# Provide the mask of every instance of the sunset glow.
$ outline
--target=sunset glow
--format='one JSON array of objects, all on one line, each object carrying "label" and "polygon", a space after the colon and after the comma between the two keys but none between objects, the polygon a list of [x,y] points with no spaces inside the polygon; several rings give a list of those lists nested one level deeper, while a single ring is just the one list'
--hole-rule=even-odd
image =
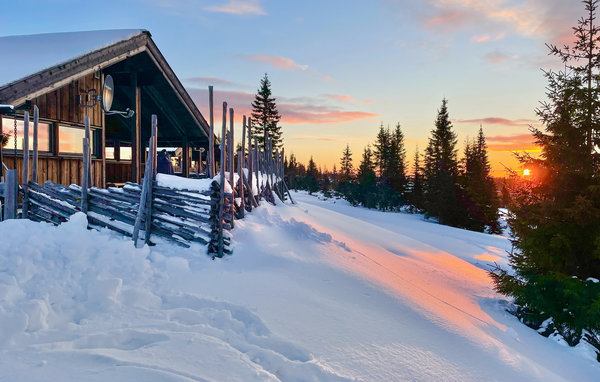
[{"label": "sunset glow", "polygon": [[[214,85],[216,111],[224,100],[235,109],[237,128],[241,125],[242,114],[250,115],[250,104],[262,76],[268,72],[281,116],[286,154],[294,153],[305,164],[311,156],[326,170],[337,164],[343,148],[349,144],[357,168],[363,147],[373,142],[380,124],[393,126],[399,122],[403,128],[408,159],[417,147],[424,149],[442,98],[448,98],[450,115],[459,140],[459,153],[466,138],[475,136],[481,125],[488,139],[492,172],[496,176],[506,176],[505,167],[519,168],[512,151],[539,152],[529,132],[529,126],[541,127],[534,110],[544,98],[546,83],[540,69],[561,68],[561,61],[548,57],[545,43],[566,43],[572,40],[570,27],[578,20],[580,10],[572,1],[556,0],[475,1],[455,0],[425,0],[350,2],[338,0],[323,2],[312,0],[299,2],[206,0],[200,2],[150,1],[139,11],[139,0],[118,1],[119,14],[127,15],[126,20],[114,17],[112,12],[101,13],[92,19],[74,18],[71,2],[42,2],[35,7],[19,2],[12,3],[14,15],[26,13],[37,23],[21,23],[18,18],[6,18],[0,27],[0,35],[116,28],[147,28],[203,114],[208,119],[207,85]],[[77,6],[78,14],[96,11],[96,3],[85,2]],[[215,112],[215,125],[220,126],[220,112]],[[356,28],[356,19],[370,28]]]},{"label": "sunset glow", "polygon": [[530,170],[528,169],[524,169],[523,172],[523,176],[530,176],[531,174]]}]

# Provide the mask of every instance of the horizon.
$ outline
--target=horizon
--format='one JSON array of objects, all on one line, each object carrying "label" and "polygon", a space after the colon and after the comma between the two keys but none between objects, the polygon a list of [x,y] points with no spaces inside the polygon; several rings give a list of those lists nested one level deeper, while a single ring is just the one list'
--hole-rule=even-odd
[{"label": "horizon", "polygon": [[541,70],[561,68],[560,59],[547,56],[546,42],[562,44],[571,41],[573,26],[583,10],[578,2],[527,0],[510,1],[442,0],[381,0],[366,5],[339,1],[290,3],[257,0],[171,1],[154,0],[147,3],[136,0],[105,3],[110,11],[92,20],[77,19],[73,14],[94,6],[86,3],[73,9],[73,0],[53,0],[31,7],[26,3],[13,4],[15,16],[25,12],[37,23],[21,23],[18,17],[7,19],[0,28],[0,36],[102,29],[143,28],[149,30],[156,43],[204,115],[208,119],[208,84],[215,87],[215,126],[220,124],[219,104],[224,100],[235,109],[236,129],[241,129],[241,115],[250,115],[250,105],[264,73],[268,73],[280,113],[286,155],[293,153],[305,165],[311,156],[324,169],[331,170],[334,164],[339,167],[339,159],[346,144],[350,146],[356,168],[364,147],[374,141],[380,125],[393,127],[399,122],[405,135],[408,173],[412,173],[412,157],[417,146],[423,151],[443,97],[449,100],[449,111],[458,139],[459,158],[466,139],[475,137],[480,126],[485,130],[493,176],[500,177],[505,174],[504,166],[517,168],[512,151],[539,152],[528,129],[529,125],[540,127],[534,110],[544,98],[546,81]]}]

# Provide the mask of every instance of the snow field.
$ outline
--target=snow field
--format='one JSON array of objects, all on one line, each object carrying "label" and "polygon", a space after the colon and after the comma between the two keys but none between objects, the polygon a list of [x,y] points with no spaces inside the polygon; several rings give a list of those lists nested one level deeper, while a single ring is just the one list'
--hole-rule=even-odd
[{"label": "snow field", "polygon": [[235,225],[233,255],[213,262],[200,248],[183,249],[166,244],[135,249],[130,241],[110,231],[86,231],[84,215],[79,214],[60,227],[23,220],[0,222],[0,236],[7,245],[0,248],[0,380],[45,381],[49,379],[64,381],[142,380],[147,381],[425,381],[433,380],[456,381],[590,381],[597,380],[600,370],[590,347],[570,348],[543,337],[523,325],[505,311],[508,303],[494,292],[485,271],[493,261],[506,265],[505,251],[511,248],[506,237],[479,234],[434,224],[417,215],[387,213],[352,207],[343,201],[322,201],[302,193],[293,195],[299,204],[271,206],[266,203]]}]

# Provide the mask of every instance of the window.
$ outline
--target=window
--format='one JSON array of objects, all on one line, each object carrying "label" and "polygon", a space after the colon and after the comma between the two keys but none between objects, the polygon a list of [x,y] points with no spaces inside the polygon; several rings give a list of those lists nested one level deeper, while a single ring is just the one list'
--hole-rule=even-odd
[{"label": "window", "polygon": [[115,151],[114,147],[107,147],[109,146],[105,147],[105,158],[108,159],[115,159]]},{"label": "window", "polygon": [[[50,152],[50,128],[51,124],[47,123],[38,122],[38,151]],[[6,118],[2,117],[2,132],[9,135],[8,142],[4,148],[7,149],[14,149],[14,118]],[[22,146],[24,134],[24,124],[23,120],[17,120],[17,150],[22,150]],[[29,149],[33,150],[33,121],[31,120],[29,124]]]},{"label": "window", "polygon": [[[125,146],[120,146],[119,149],[119,160],[126,160],[128,161],[132,159],[132,151],[131,147]],[[116,159],[115,154],[115,147],[111,146],[106,146],[105,149],[105,158],[111,160],[112,160]]]},{"label": "window", "polygon": [[[63,125],[59,125],[59,153],[83,154],[83,139],[85,136],[85,130],[81,128],[72,127]],[[91,140],[90,145],[92,149],[94,146],[94,135],[91,131],[90,138]]]},{"label": "window", "polygon": [[131,160],[132,158],[132,149],[131,147],[121,146],[120,149],[120,160]]}]

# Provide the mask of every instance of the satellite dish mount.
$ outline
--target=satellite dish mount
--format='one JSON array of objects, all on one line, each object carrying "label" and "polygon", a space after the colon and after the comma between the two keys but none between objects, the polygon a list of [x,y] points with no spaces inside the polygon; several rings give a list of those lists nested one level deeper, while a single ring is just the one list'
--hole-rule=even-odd
[{"label": "satellite dish mount", "polygon": [[86,108],[94,108],[99,101],[102,109],[106,115],[119,115],[125,118],[131,118],[135,113],[135,111],[129,108],[124,111],[111,110],[112,105],[114,98],[114,81],[111,75],[106,75],[104,81],[101,94],[98,96],[96,89],[89,89],[85,95],[85,103],[81,94],[79,97],[79,101],[80,105]]}]

